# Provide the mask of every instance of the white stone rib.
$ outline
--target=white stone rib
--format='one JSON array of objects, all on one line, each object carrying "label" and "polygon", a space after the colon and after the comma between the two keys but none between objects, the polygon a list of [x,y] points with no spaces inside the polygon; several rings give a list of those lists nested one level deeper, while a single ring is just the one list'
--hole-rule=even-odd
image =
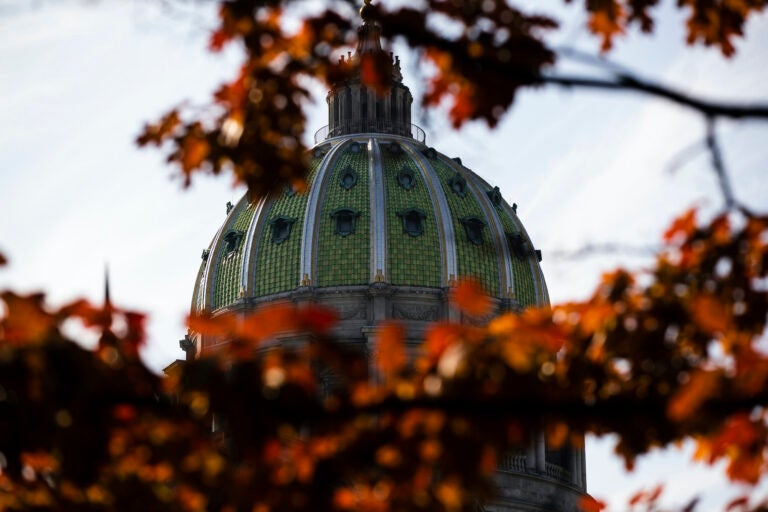
[{"label": "white stone rib", "polygon": [[371,253],[370,281],[375,282],[379,280],[386,281],[387,275],[387,239],[386,210],[381,150],[378,140],[373,137],[368,140],[369,160],[370,202],[371,216],[370,221],[372,246]]},{"label": "white stone rib", "polygon": [[249,279],[251,263],[255,258],[258,247],[254,247],[254,241],[258,226],[262,223],[261,219],[268,199],[261,197],[254,206],[255,210],[247,231],[246,237],[243,248],[243,256],[241,264],[241,275],[240,290],[245,289],[247,295],[251,295],[252,291],[251,280]]},{"label": "white stone rib", "polygon": [[325,156],[311,185],[305,213],[302,234],[302,242],[299,273],[299,283],[303,284],[305,275],[309,280],[309,284],[315,284],[314,254],[316,243],[316,238],[319,224],[318,211],[325,189],[326,173],[336,159],[336,155],[341,147],[345,146],[349,139],[334,146]]},{"label": "white stone rib", "polygon": [[214,282],[217,268],[218,253],[221,245],[221,236],[234,222],[243,204],[246,200],[245,195],[227,216],[224,222],[217,233],[212,243],[203,277],[203,286],[199,293],[203,293],[203,302],[202,306],[203,310],[209,310],[213,303],[212,299],[213,289],[210,285]]},{"label": "white stone rib", "polygon": [[421,153],[418,147],[409,143],[405,145],[412,158],[416,161],[418,169],[431,192],[430,197],[437,200],[435,211],[437,218],[437,225],[441,232],[441,242],[445,243],[442,251],[443,261],[443,286],[449,286],[451,279],[459,278],[458,273],[456,247],[456,237],[451,213],[445,193],[438,176],[429,162]]}]

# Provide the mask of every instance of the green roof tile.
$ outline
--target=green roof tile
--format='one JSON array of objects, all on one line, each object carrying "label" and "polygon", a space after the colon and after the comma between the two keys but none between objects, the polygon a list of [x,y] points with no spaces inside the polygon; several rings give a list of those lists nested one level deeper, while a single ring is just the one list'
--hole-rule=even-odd
[{"label": "green roof tile", "polygon": [[[457,172],[437,157],[429,161],[438,175],[445,192],[453,220],[456,237],[457,266],[460,277],[470,277],[476,279],[489,295],[499,296],[499,268],[498,255],[493,243],[487,221],[480,206],[467,185],[467,190],[463,197],[451,189],[450,182]],[[482,219],[487,225],[483,230],[483,243],[479,245],[473,244],[469,239],[461,219],[473,217]]]},{"label": "green roof tile", "polygon": [[[370,253],[370,199],[367,146],[361,144],[362,151],[355,153],[347,149],[341,154],[327,178],[319,221],[318,242],[316,256],[316,277],[318,286],[350,285],[365,284],[369,283]],[[356,220],[354,233],[347,236],[336,235],[332,215],[339,208],[347,208],[361,213]],[[349,166],[358,176],[356,184],[351,189],[345,189],[340,183],[340,177]]]},{"label": "green roof tile", "polygon": [[[386,201],[387,227],[387,280],[393,284],[406,285],[439,287],[441,283],[441,263],[440,244],[433,205],[426,185],[413,159],[405,153],[393,154],[383,148],[382,157]],[[419,236],[412,236],[404,232],[402,220],[397,213],[411,208],[420,210],[425,213],[423,234]],[[408,190],[399,184],[398,175],[403,168],[411,170],[414,181],[412,187]]]}]

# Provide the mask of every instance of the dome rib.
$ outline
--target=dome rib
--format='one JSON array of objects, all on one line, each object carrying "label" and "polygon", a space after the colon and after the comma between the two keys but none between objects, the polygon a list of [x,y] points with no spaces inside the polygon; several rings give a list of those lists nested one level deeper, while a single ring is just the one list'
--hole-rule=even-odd
[{"label": "dome rib", "polygon": [[387,234],[386,201],[383,177],[381,148],[378,141],[375,137],[371,137],[368,142],[369,154],[369,162],[368,166],[370,184],[371,232],[371,253],[370,276],[369,282],[389,281],[387,259]]},{"label": "dome rib", "polygon": [[430,197],[438,202],[433,209],[437,218],[437,224],[441,246],[443,276],[441,286],[449,286],[450,282],[458,277],[456,245],[456,237],[451,214],[447,199],[439,178],[432,166],[415,145],[407,141],[404,145],[411,157],[417,164],[416,166],[430,191]]},{"label": "dome rib", "polygon": [[[247,194],[238,203],[231,213],[227,228],[223,231],[224,235],[220,240],[217,248],[214,254],[216,259],[211,278],[214,282],[214,286],[210,288],[209,299],[211,307],[214,311],[227,306],[236,301],[243,293],[240,283],[241,279],[244,254],[244,240],[245,234],[252,222],[255,210],[248,200]],[[222,242],[226,242],[226,247],[222,247]]]},{"label": "dome rib", "polygon": [[269,198],[260,198],[254,207],[255,211],[252,219],[247,231],[246,238],[243,250],[243,256],[240,288],[245,288],[246,297],[254,296],[255,291],[254,275],[255,271],[255,257],[258,253],[263,227],[266,222],[267,212],[269,212],[273,199]]},{"label": "dome rib", "polygon": [[205,267],[200,282],[200,296],[198,300],[198,312],[205,311],[209,311],[213,309],[213,296],[215,288],[216,275],[222,242],[222,235],[226,233],[234,223],[241,210],[243,205],[247,201],[244,196],[233,209],[228,214],[224,222],[216,234],[210,246],[208,258],[205,263]]},{"label": "dome rib", "polygon": [[317,236],[319,225],[319,212],[322,201],[327,180],[328,170],[334,168],[338,159],[338,155],[343,146],[348,146],[352,139],[346,139],[333,146],[325,156],[314,178],[310,184],[309,195],[307,201],[302,232],[299,275],[300,285],[305,286],[315,285],[317,279],[315,265],[315,259],[317,243]]}]

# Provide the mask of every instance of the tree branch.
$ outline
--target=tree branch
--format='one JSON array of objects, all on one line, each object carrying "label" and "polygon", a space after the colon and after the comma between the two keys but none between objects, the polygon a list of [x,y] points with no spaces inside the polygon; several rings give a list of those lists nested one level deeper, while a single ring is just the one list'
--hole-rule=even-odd
[{"label": "tree branch", "polygon": [[724,198],[726,209],[730,210],[736,205],[736,201],[734,197],[732,188],[728,174],[723,161],[722,154],[717,139],[715,129],[715,121],[710,116],[707,121],[706,143],[710,153],[713,168],[718,178],[719,185]]},{"label": "tree branch", "polygon": [[768,119],[768,104],[733,104],[709,101],[687,94],[673,88],[647,81],[622,73],[617,73],[607,79],[574,75],[558,74],[541,74],[539,80],[542,84],[552,84],[567,87],[578,87],[599,89],[611,91],[631,91],[665,99],[672,102],[695,110],[710,118],[725,117],[735,119]]}]

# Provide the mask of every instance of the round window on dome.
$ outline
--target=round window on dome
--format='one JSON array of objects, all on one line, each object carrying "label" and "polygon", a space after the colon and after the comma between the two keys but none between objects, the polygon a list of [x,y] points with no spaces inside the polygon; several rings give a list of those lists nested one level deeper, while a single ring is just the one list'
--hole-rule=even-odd
[{"label": "round window on dome", "polygon": [[398,172],[397,179],[398,183],[402,188],[406,190],[410,190],[414,187],[416,183],[414,174],[412,170],[404,167],[403,169]]},{"label": "round window on dome", "polygon": [[345,190],[349,190],[354,187],[357,183],[358,179],[358,174],[350,167],[346,167],[342,172],[339,178],[339,185]]}]

